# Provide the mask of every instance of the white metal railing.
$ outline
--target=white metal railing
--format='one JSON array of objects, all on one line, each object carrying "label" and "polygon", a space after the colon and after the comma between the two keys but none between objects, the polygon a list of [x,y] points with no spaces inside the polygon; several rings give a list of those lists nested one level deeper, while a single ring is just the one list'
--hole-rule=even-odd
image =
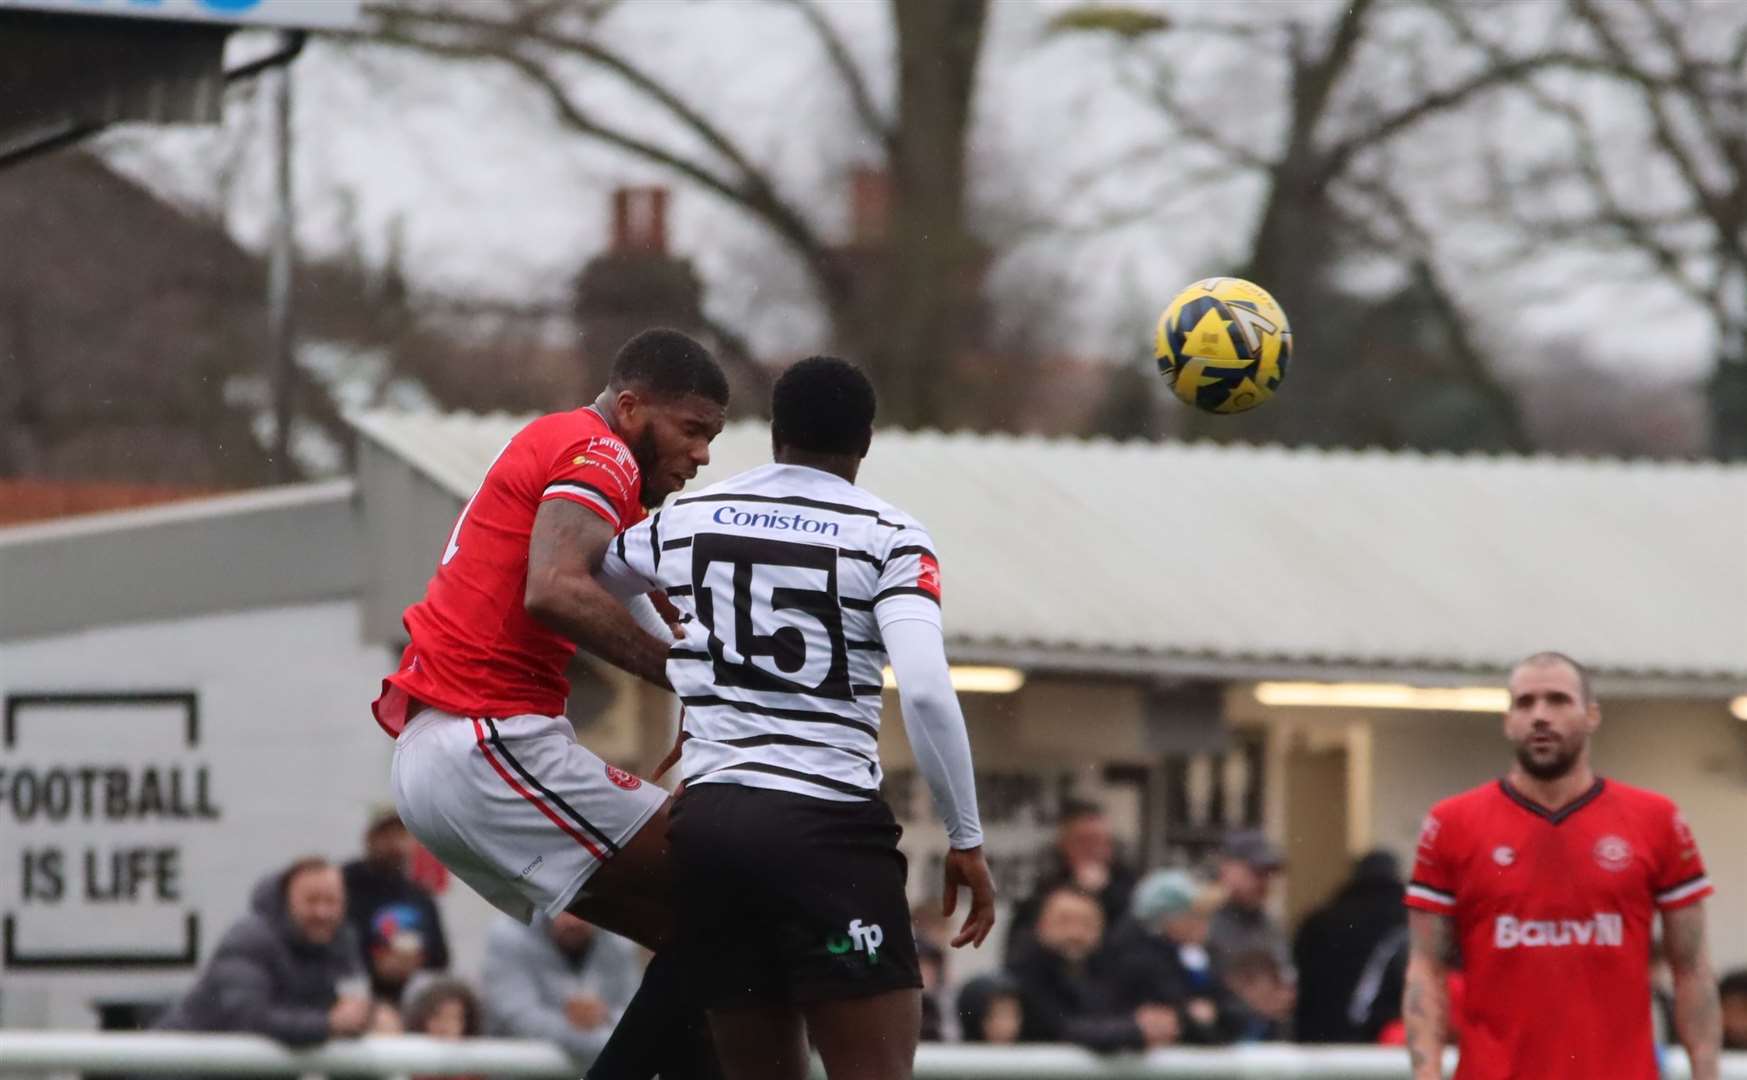
[{"label": "white metal railing", "polygon": [[[307,1051],[292,1051],[261,1037],[172,1033],[33,1032],[0,1030],[0,1076],[98,1071],[142,1075],[286,1075],[450,1076],[463,1074],[575,1080],[581,1070],[556,1047],[542,1042],[490,1039],[443,1041],[422,1037],[377,1037],[329,1043]],[[1069,1046],[992,1047],[967,1045],[924,1045],[918,1052],[915,1075],[920,1080],[1375,1080],[1404,1080],[1409,1074],[1404,1050],[1378,1047],[1315,1047],[1268,1044],[1215,1049],[1175,1048],[1144,1055],[1101,1056]],[[1747,1080],[1747,1053],[1725,1055],[1723,1080]],[[1664,1067],[1667,1080],[1687,1080],[1685,1054],[1672,1050]]]}]

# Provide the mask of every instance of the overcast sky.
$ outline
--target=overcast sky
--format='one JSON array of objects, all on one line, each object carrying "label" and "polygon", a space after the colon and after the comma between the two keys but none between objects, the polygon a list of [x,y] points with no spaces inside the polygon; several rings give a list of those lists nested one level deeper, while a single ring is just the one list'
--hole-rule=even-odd
[{"label": "overcast sky", "polygon": [[[656,169],[560,133],[543,100],[504,73],[316,42],[296,64],[296,170],[302,243],[323,252],[353,241],[376,261],[398,227],[414,287],[443,292],[562,303],[579,266],[605,243],[609,189],[626,181],[673,184],[673,247],[697,262],[712,312],[777,356],[815,346],[824,328],[802,272],[739,212],[699,190],[670,181]],[[1041,215],[1079,225],[1114,207],[1157,206],[1149,218],[1089,235],[1040,232],[1009,246],[992,279],[995,295],[1015,311],[1043,296],[1065,297],[1047,321],[1055,347],[1082,355],[1132,357],[1149,340],[1152,315],[1178,288],[1241,257],[1262,190],[1252,179],[1187,190],[1168,167],[1102,167],[1145,146],[1171,145],[1169,124],[1118,84],[1123,65],[1108,40],[1046,40],[1043,26],[1062,1],[1012,0],[994,5],[979,91],[973,162],[976,203],[1003,225]],[[688,2],[637,3],[608,21],[606,37],[667,78],[746,144],[811,211],[828,235],[843,235],[847,168],[876,156],[847,122],[847,106],[797,17],[778,6],[753,0]],[[1481,342],[1535,356],[1526,341],[1576,342],[1595,359],[1667,377],[1692,378],[1709,367],[1711,331],[1691,307],[1623,262],[1560,258],[1530,269],[1457,281]],[[217,205],[217,164],[229,154],[244,163],[223,211],[235,235],[259,248],[267,232],[268,158],[263,105],[245,97],[233,103],[222,130],[130,129],[103,142],[117,164],[179,201]],[[1258,146],[1278,135],[1281,64],[1224,47],[1204,47],[1181,59],[1201,97],[1251,129]],[[886,101],[890,32],[884,3],[839,2],[828,6]],[[1407,166],[1431,171],[1424,194],[1461,180],[1461,139],[1436,129],[1399,151]],[[1323,0],[1257,0],[1244,6],[1157,4],[1163,10],[1231,13],[1262,24],[1290,19],[1321,27],[1334,7]],[[583,74],[590,105],[662,136],[680,137],[614,84]],[[1653,353],[1619,329],[1613,312],[1659,325]]]}]

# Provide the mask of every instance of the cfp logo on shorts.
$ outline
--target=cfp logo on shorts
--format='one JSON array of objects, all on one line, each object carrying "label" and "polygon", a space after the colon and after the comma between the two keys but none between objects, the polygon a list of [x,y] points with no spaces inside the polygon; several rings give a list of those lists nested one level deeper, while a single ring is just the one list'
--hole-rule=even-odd
[{"label": "cfp logo on shorts", "polygon": [[870,964],[877,963],[877,950],[883,943],[883,930],[879,924],[865,924],[858,918],[849,923],[847,935],[834,935],[827,940],[826,950],[833,955],[843,955],[853,950],[866,953]]}]

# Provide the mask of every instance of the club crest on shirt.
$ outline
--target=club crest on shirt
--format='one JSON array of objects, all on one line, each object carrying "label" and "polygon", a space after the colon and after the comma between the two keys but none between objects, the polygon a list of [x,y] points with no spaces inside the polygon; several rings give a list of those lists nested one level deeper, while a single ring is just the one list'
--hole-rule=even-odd
[{"label": "club crest on shirt", "polygon": [[630,773],[608,764],[605,768],[608,779],[614,784],[625,790],[635,790],[641,786],[642,781]]},{"label": "club crest on shirt", "polygon": [[1602,868],[1614,872],[1623,871],[1631,865],[1633,852],[1630,844],[1620,836],[1610,834],[1598,840],[1593,850],[1596,861]]},{"label": "club crest on shirt", "polygon": [[1499,845],[1492,851],[1492,859],[1499,867],[1506,867],[1512,865],[1516,859],[1516,855],[1513,849],[1507,845]]}]

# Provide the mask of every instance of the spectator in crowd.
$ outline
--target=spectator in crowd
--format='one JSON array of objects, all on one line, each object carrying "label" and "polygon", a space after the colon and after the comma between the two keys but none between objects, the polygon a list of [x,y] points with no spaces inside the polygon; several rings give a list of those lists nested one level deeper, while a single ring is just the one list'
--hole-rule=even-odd
[{"label": "spectator in crowd", "polygon": [[1015,960],[1012,973],[1020,989],[1023,1018],[1022,1042],[1073,1042],[1096,1051],[1135,1050],[1169,1044],[1179,1036],[1176,1012],[1168,1006],[1149,1004],[1126,1010],[1117,1002],[1114,988],[1101,969],[1099,951],[1103,934],[1103,912],[1097,897],[1066,883],[1044,897],[1032,940]]},{"label": "spectator in crowd", "polygon": [[[226,932],[194,986],[155,1026],[166,1030],[260,1034],[294,1047],[307,1047],[333,1038],[358,1036],[370,1030],[377,1017],[364,988],[357,944],[345,920],[346,898],[341,871],[324,859],[309,857],[260,881],[253,892],[249,911]],[[356,982],[357,988],[341,992],[344,982]]]},{"label": "spectator in crowd", "polygon": [[[477,996],[466,982],[448,976],[419,972],[409,981],[403,1001],[402,1019],[405,1033],[445,1040],[457,1040],[480,1036],[482,1029],[482,1010]],[[461,1075],[448,1080],[484,1080],[476,1075]],[[439,1080],[433,1077],[415,1077],[415,1080]]]},{"label": "spectator in crowd", "polygon": [[[371,948],[386,912],[399,945],[379,964],[374,956],[369,957],[374,994],[381,1000],[397,994],[415,970],[444,971],[449,966],[449,954],[440,914],[431,893],[408,875],[416,843],[396,813],[391,810],[373,817],[365,831],[363,856],[342,867],[349,904],[347,914],[357,941]],[[405,971],[416,938],[418,952],[417,965]]]},{"label": "spectator in crowd", "polygon": [[943,1001],[946,957],[942,949],[927,940],[919,939],[917,943],[919,965],[923,986],[921,1002],[921,1017],[920,1040],[926,1042],[948,1041]]},{"label": "spectator in crowd", "polygon": [[398,1008],[411,979],[426,967],[425,909],[410,904],[394,903],[379,907],[370,923],[364,951],[372,998],[380,1004]]},{"label": "spectator in crowd", "polygon": [[1293,957],[1299,983],[1294,1032],[1298,1041],[1309,1043],[1374,1043],[1385,1026],[1400,1015],[1407,946],[1406,913],[1402,903],[1404,888],[1398,862],[1392,854],[1379,850],[1366,854],[1356,862],[1351,877],[1325,905],[1306,916],[1295,938]]},{"label": "spectator in crowd", "polygon": [[1275,956],[1278,967],[1291,979],[1291,959],[1285,933],[1267,910],[1267,902],[1276,876],[1285,863],[1281,853],[1258,831],[1242,830],[1229,834],[1219,852],[1218,882],[1227,897],[1224,904],[1214,913],[1207,943],[1217,965],[1229,974],[1238,955],[1264,950]]},{"label": "spectator in crowd", "polygon": [[1206,946],[1212,913],[1223,898],[1216,887],[1205,885],[1183,870],[1162,870],[1151,873],[1137,884],[1132,903],[1132,916],[1112,934],[1107,950],[1119,1003],[1131,1009],[1147,1004],[1166,1005],[1177,1011],[1183,1043],[1209,1045],[1232,1041],[1246,1016],[1241,1005],[1226,988]]},{"label": "spectator in crowd", "polygon": [[1069,800],[1063,804],[1053,847],[1045,854],[1033,895],[1015,905],[1005,954],[1011,962],[1029,943],[1044,899],[1062,885],[1071,885],[1096,898],[1102,910],[1105,926],[1113,926],[1126,915],[1136,876],[1133,870],[1117,858],[1114,836],[1104,809],[1089,801]]},{"label": "spectator in crowd", "polygon": [[950,941],[955,934],[951,919],[942,915],[937,898],[914,904],[911,910],[913,933],[918,944],[925,942],[941,950],[948,948]]},{"label": "spectator in crowd", "polygon": [[1747,968],[1731,971],[1722,977],[1719,984],[1719,994],[1723,1019],[1723,1045],[1725,1050],[1747,1050]]},{"label": "spectator in crowd", "polygon": [[1019,984],[1007,973],[997,973],[972,979],[962,988],[957,1001],[957,1013],[964,1042],[1004,1045],[1018,1043],[1023,1026],[1023,1013]]},{"label": "spectator in crowd", "polygon": [[483,1029],[482,1008],[478,997],[466,982],[454,977],[439,975],[422,975],[415,978],[408,987],[402,1015],[405,1033],[412,1035],[422,1035],[451,1040],[478,1037]]},{"label": "spectator in crowd", "polygon": [[549,1040],[562,1048],[584,1067],[598,1055],[637,988],[642,973],[636,945],[566,913],[554,919],[537,913],[529,926],[501,915],[488,930],[483,985],[488,1025],[496,1035]]},{"label": "spectator in crowd", "polygon": [[1226,986],[1242,1006],[1230,1028],[1236,1042],[1287,1041],[1292,1039],[1291,1025],[1296,995],[1295,985],[1281,966],[1275,953],[1264,948],[1235,955],[1224,973]]},{"label": "spectator in crowd", "polygon": [[923,982],[921,1040],[927,1042],[956,1041],[957,1032],[956,1016],[949,1014],[949,943],[953,935],[953,929],[949,920],[941,914],[938,904],[925,902],[914,905],[911,910],[912,929],[917,948]]}]

